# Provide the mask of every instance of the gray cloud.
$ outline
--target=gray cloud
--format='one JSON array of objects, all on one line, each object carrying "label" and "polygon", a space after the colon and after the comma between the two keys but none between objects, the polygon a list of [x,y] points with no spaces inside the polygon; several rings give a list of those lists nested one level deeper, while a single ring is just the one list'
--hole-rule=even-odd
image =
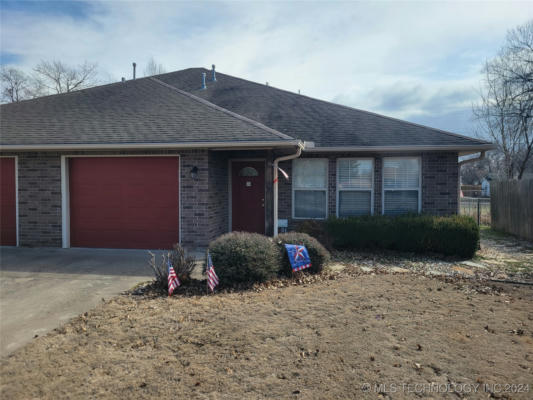
[{"label": "gray cloud", "polygon": [[464,107],[465,103],[468,103],[477,98],[476,92],[472,88],[464,87],[442,87],[435,89],[430,86],[423,86],[419,83],[412,86],[406,85],[396,85],[386,88],[371,91],[370,97],[376,100],[375,106],[377,109],[387,112],[408,112],[424,114],[438,114],[458,108]]},{"label": "gray cloud", "polygon": [[526,4],[480,3],[370,3],[307,2],[275,3],[215,2],[203,3],[166,1],[152,2],[103,1],[91,3],[91,7],[83,13],[84,18],[53,14],[45,15],[3,10],[0,31],[2,52],[20,55],[16,65],[28,70],[42,59],[56,58],[72,63],[79,63],[85,60],[97,61],[103,74],[102,80],[119,80],[121,76],[131,77],[131,62],[136,61],[140,72],[151,55],[169,71],[196,66],[209,66],[214,63],[220,71],[259,82],[269,81],[274,86],[320,98],[400,117],[450,112],[468,101],[469,91],[478,84],[480,64],[495,53],[507,30],[533,16]]}]

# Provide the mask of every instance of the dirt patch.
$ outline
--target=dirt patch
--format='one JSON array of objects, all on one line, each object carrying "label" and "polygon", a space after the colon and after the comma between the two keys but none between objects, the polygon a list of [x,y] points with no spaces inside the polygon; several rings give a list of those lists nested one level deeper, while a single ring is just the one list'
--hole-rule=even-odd
[{"label": "dirt patch", "polygon": [[495,275],[500,274],[522,277],[533,280],[533,243],[519,239],[513,236],[491,230],[485,227],[481,229],[481,248],[476,255],[476,262],[483,264]]},{"label": "dirt patch", "polygon": [[[1,397],[6,398],[149,398],[167,397],[213,399],[293,398],[316,399],[377,398],[376,390],[385,390],[384,398],[413,398],[417,383],[436,386],[418,386],[421,397],[458,397],[454,390],[477,387],[478,393],[466,393],[469,398],[486,398],[491,390],[496,397],[531,399],[533,380],[533,291],[530,287],[507,285],[487,285],[476,281],[447,278],[435,279],[413,274],[361,274],[357,268],[348,266],[341,272],[316,282],[293,285],[290,281],[251,291],[204,296],[180,296],[169,298],[126,295],[117,297],[44,337],[40,338],[1,361]],[[512,393],[527,386],[506,386],[529,384],[529,393]]]}]

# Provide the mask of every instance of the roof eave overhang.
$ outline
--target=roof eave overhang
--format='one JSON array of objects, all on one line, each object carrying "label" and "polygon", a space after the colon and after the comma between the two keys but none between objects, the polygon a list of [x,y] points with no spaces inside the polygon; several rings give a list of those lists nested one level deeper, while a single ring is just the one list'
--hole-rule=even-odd
[{"label": "roof eave overhang", "polygon": [[94,144],[41,144],[19,145],[0,145],[0,151],[52,151],[75,150],[139,150],[148,149],[152,150],[157,149],[199,149],[203,148],[210,149],[259,149],[303,146],[303,142],[298,140],[284,140],[280,141],[249,141],[227,142],[200,142],[178,143],[122,143],[104,144],[100,143]]},{"label": "roof eave overhang", "polygon": [[487,144],[471,145],[434,145],[412,146],[348,146],[326,147],[319,147],[305,148],[304,151],[308,153],[339,152],[416,152],[439,151],[452,151],[457,152],[462,155],[472,154],[478,152],[496,149],[495,145],[488,143]]}]

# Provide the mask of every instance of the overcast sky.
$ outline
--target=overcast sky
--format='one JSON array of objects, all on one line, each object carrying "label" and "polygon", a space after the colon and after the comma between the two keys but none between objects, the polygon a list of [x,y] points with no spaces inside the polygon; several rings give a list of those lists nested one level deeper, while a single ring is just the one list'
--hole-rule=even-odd
[{"label": "overcast sky", "polygon": [[42,59],[56,59],[71,63],[80,63],[85,60],[98,62],[102,82],[131,78],[131,62],[136,61],[141,75],[148,58],[153,57],[169,71],[192,67],[216,65],[219,71],[292,91],[300,90],[303,94],[464,134],[472,134],[471,105],[476,100],[480,77],[479,72],[484,60],[493,56],[504,42],[506,31],[533,18],[532,2],[335,2],[258,2],[104,1],[34,2],[1,0],[1,63],[15,65],[28,71]]}]

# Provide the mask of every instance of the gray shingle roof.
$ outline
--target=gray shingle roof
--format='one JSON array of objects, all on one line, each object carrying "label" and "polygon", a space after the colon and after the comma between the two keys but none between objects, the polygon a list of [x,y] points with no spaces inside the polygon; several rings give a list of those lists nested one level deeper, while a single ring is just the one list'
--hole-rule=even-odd
[{"label": "gray shingle roof", "polygon": [[[5,104],[0,107],[0,146],[55,145],[87,145],[220,143],[242,144],[263,142],[285,144],[294,143],[296,139],[312,142],[319,148],[347,148],[422,147],[477,148],[486,149],[489,143],[471,138],[304,96],[217,72],[217,82],[210,81],[210,71],[202,68],[192,68],[162,75],[106,85],[65,94],[44,97],[19,103]],[[207,89],[201,90],[201,72],[207,72]]]},{"label": "gray shingle roof", "polygon": [[[202,68],[192,68],[157,76],[160,80],[198,96],[229,110],[257,121],[293,137],[307,141],[313,141],[317,147],[334,147],[401,146],[482,146],[490,143],[420,125],[316,99],[238,78],[217,72],[217,81],[212,83],[210,71]],[[201,90],[201,72],[207,72],[207,89]]]},{"label": "gray shingle roof", "polygon": [[0,144],[4,146],[15,145],[93,144],[223,142],[293,142],[293,138],[226,110],[152,78],[143,78],[138,80],[101,86],[65,94],[49,96],[17,103],[5,104],[0,107]]}]

